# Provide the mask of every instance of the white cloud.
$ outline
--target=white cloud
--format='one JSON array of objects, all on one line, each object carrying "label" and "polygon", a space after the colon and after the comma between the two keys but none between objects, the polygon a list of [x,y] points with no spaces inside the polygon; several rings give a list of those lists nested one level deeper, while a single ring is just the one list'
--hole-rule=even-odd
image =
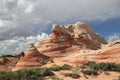
[{"label": "white cloud", "polygon": [[0,27],[4,26],[3,20],[2,22],[0,19]]},{"label": "white cloud", "polygon": [[[102,21],[114,18],[119,18],[120,16],[120,0],[0,0],[0,40],[4,40],[5,41],[0,41],[0,47],[1,53],[4,53],[4,51],[7,53],[11,53],[16,51],[20,51],[25,47],[27,46],[27,43],[34,42],[36,38],[36,40],[37,40],[41,38],[41,36],[33,37],[33,36],[39,34],[44,30],[48,28],[49,27],[44,27],[47,25],[52,23],[57,22],[59,23],[64,21],[66,22],[72,20],[76,20],[93,21],[95,20]],[[32,36],[30,35],[34,35]],[[22,36],[24,37],[21,37]],[[29,37],[30,36],[32,37]]]},{"label": "white cloud", "polygon": [[120,39],[120,34],[118,33],[114,33],[114,34],[109,36],[108,38],[108,42],[112,42]]},{"label": "white cloud", "polygon": [[25,10],[26,13],[28,13],[32,12],[33,8],[33,5],[31,3]]},{"label": "white cloud", "polygon": [[42,40],[48,37],[48,34],[42,33],[41,34],[41,35],[34,36],[24,37],[14,37],[14,38],[2,41],[0,41],[0,55],[5,54],[17,54],[21,52],[22,51],[26,51],[27,48],[30,43],[34,43],[35,45],[35,46]]},{"label": "white cloud", "polygon": [[4,27],[0,28],[0,36],[4,37],[8,38],[6,37],[24,36],[28,36],[41,33],[46,27],[43,26],[56,22],[61,22],[69,20],[81,20],[90,21],[97,20],[102,21],[113,18],[120,17],[120,11],[119,9],[120,5],[120,0],[0,0],[0,20],[4,23]]}]

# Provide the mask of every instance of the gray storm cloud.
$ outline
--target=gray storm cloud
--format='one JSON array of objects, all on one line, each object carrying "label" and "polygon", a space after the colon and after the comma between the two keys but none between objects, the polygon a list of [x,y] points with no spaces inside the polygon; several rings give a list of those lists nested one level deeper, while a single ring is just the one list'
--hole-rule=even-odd
[{"label": "gray storm cloud", "polygon": [[76,19],[79,20],[91,21],[96,20],[102,21],[113,18],[120,17],[120,11],[119,9],[120,5],[120,0],[0,0],[0,37],[5,39],[9,37],[22,36],[28,36],[41,33],[41,32],[43,29],[47,29],[47,27],[43,27],[46,25],[54,22],[55,21],[61,22],[61,21],[74,20]]},{"label": "gray storm cloud", "polygon": [[[0,0],[0,52],[1,50],[0,54],[17,53],[21,51],[25,51],[26,48],[29,43],[33,43],[36,44],[42,39],[47,37],[49,35],[41,32],[44,30],[46,30],[49,28],[45,26],[55,22],[61,23],[59,22],[70,22],[67,20],[75,20],[94,21],[106,21],[106,20],[120,17],[120,9],[119,11],[120,5],[120,0]],[[118,38],[115,34],[114,37],[111,37],[109,38],[110,40]],[[38,34],[43,33],[40,35]]]}]

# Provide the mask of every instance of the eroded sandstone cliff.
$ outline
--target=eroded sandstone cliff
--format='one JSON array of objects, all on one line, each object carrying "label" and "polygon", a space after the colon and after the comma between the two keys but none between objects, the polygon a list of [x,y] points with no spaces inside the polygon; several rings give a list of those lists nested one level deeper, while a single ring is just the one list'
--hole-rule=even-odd
[{"label": "eroded sandstone cliff", "polygon": [[96,50],[101,48],[101,44],[107,44],[107,42],[103,37],[98,34],[96,34],[93,30],[93,29],[83,22],[77,22],[77,23],[64,26],[65,25],[60,25],[54,24],[52,28],[51,33],[47,39],[43,41],[41,41],[39,45],[37,47],[40,52],[45,54],[46,55],[54,57],[54,56],[58,57],[56,56],[61,56],[66,55],[63,53],[68,53],[72,51],[75,52],[73,51],[84,49],[89,49]]}]

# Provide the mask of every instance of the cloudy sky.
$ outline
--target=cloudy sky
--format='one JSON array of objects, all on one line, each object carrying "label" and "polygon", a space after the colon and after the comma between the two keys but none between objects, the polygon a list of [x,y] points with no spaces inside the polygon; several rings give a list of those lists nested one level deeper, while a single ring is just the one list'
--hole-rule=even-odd
[{"label": "cloudy sky", "polygon": [[33,43],[37,45],[37,43],[45,38],[49,35],[52,24],[69,24],[74,23],[78,21],[83,21],[85,22],[93,28],[96,32],[105,37],[105,39],[109,41],[110,42],[115,40],[120,39],[120,0],[0,0],[0,54],[17,53],[18,53],[21,51],[25,51],[28,44],[32,42]]}]

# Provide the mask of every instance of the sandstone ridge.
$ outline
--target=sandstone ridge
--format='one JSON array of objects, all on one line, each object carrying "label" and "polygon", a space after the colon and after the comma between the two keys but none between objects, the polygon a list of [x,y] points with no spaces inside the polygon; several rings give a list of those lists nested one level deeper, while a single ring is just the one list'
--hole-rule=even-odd
[{"label": "sandstone ridge", "polygon": [[89,49],[96,50],[101,48],[101,44],[107,44],[107,42],[103,37],[98,34],[95,33],[93,29],[83,22],[78,22],[74,24],[64,25],[60,25],[54,24],[52,28],[51,33],[47,39],[43,41],[41,41],[39,45],[37,47],[40,52],[45,54],[46,55],[55,57],[53,56],[63,56],[62,52],[63,53],[65,53],[78,50],[85,49]]}]

